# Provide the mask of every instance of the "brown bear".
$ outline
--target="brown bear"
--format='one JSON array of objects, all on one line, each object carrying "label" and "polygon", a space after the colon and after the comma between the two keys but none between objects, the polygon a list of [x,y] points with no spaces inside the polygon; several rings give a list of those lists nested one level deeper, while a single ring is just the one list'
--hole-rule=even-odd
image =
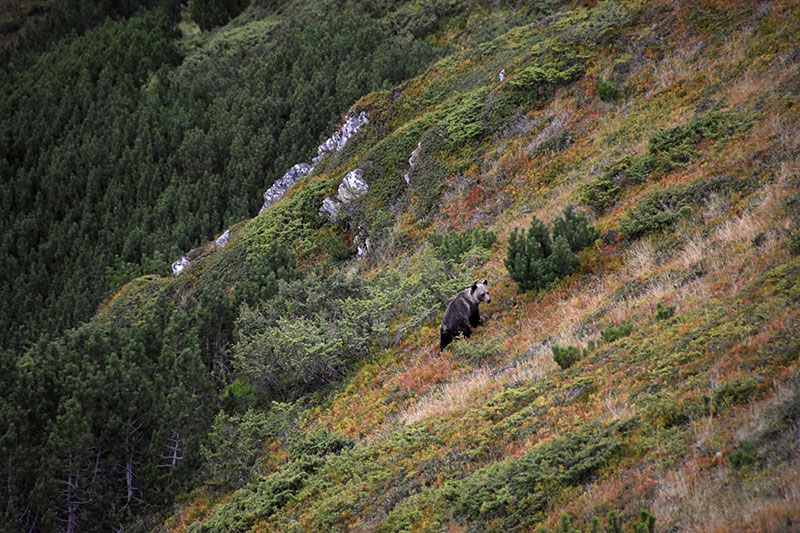
[{"label": "brown bear", "polygon": [[440,351],[444,349],[457,335],[462,334],[466,339],[470,337],[473,328],[482,324],[478,307],[481,302],[491,303],[491,299],[487,287],[488,280],[484,279],[481,283],[475,283],[470,287],[462,291],[458,295],[447,307],[442,319],[440,331]]}]

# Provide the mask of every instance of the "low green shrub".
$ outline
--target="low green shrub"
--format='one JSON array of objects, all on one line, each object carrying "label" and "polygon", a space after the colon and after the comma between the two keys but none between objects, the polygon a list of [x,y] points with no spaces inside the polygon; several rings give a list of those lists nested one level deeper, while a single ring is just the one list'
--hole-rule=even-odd
[{"label": "low green shrub", "polygon": [[626,213],[620,221],[619,226],[620,231],[627,239],[635,239],[649,233],[663,229],[671,225],[679,219],[692,213],[685,187],[671,187],[666,189],[654,191],[641,200]]},{"label": "low green shrub", "polygon": [[738,448],[734,450],[729,454],[728,459],[730,464],[734,469],[738,470],[746,466],[752,465],[758,461],[758,452],[756,443],[752,441],[746,440],[740,443]]},{"label": "low green shrub", "polygon": [[686,126],[679,126],[662,130],[653,135],[649,142],[648,153],[652,159],[651,164],[652,170],[658,170],[665,173],[685,166],[697,158],[699,154],[697,148],[698,144],[705,139],[716,140],[726,140],[732,137],[738,132],[745,130],[752,124],[752,117],[733,111],[720,111],[707,113],[696,117]]},{"label": "low green shrub", "polygon": [[572,206],[568,206],[565,210],[562,216],[554,221],[552,231],[553,239],[556,240],[559,236],[563,236],[568,243],[572,252],[576,253],[591,245],[599,236],[599,231],[589,224],[588,218],[582,214],[577,214]]},{"label": "low green shrub", "polygon": [[597,82],[595,87],[598,97],[605,102],[612,102],[617,101],[622,97],[622,92],[612,81],[600,79]]},{"label": "low green shrub", "polygon": [[279,280],[285,280],[289,281],[298,279],[300,275],[296,269],[296,257],[291,251],[276,240],[272,240],[264,252],[251,255],[247,260],[246,276],[244,280],[237,285],[238,296],[240,300],[252,305],[260,301],[266,301],[270,299],[277,293]]},{"label": "low green shrub", "polygon": [[474,365],[479,365],[491,359],[500,352],[502,342],[499,337],[493,337],[481,340],[477,342],[471,342],[466,339],[460,337],[451,345],[453,354],[457,356],[465,359]]},{"label": "low green shrub", "polygon": [[497,241],[497,237],[495,233],[488,230],[471,229],[463,232],[453,233],[443,235],[438,233],[434,233],[429,236],[428,241],[436,250],[440,256],[455,263],[459,263],[467,252],[476,247],[488,249]]},{"label": "low green shrub", "polygon": [[645,509],[641,509],[637,521],[633,525],[633,529],[634,533],[655,533],[655,516]]},{"label": "low green shrub", "polygon": [[572,518],[567,515],[562,515],[560,523],[554,531],[554,533],[582,533],[581,531],[573,527],[572,526]]},{"label": "low green shrub", "polygon": [[328,253],[333,260],[341,262],[353,256],[356,252],[356,246],[347,244],[345,236],[340,235],[338,231],[328,225],[319,230],[317,236],[319,245],[322,250]]},{"label": "low green shrub", "polygon": [[306,435],[304,439],[294,444],[291,448],[291,457],[298,460],[304,457],[323,457],[329,454],[337,454],[347,449],[352,448],[354,444],[351,440],[329,431],[324,428],[319,428]]},{"label": "low green shrub", "polygon": [[759,384],[754,380],[750,378],[745,378],[726,382],[720,385],[713,393],[713,403],[716,410],[724,409],[739,405],[747,404],[753,400]]},{"label": "low green shrub", "polygon": [[601,337],[605,343],[609,343],[613,342],[620,338],[627,336],[633,331],[633,325],[629,323],[625,323],[617,327],[609,326],[605,328],[601,331]]},{"label": "low green shrub", "polygon": [[463,96],[451,107],[442,120],[448,143],[452,146],[458,147],[466,145],[484,134],[485,128],[483,112],[488,91],[486,88],[480,88]]},{"label": "low green shrub", "polygon": [[453,515],[473,525],[470,529],[483,529],[482,525],[491,523],[496,530],[521,530],[542,521],[549,502],[567,487],[574,487],[586,482],[599,470],[608,464],[624,445],[617,434],[618,424],[612,424],[606,427],[593,422],[577,429],[566,436],[547,441],[537,446],[518,459],[510,459],[488,466],[461,480],[449,483],[440,493],[441,505],[453,508]]},{"label": "low green shrub", "polygon": [[[225,489],[238,488],[251,481],[259,469],[258,459],[264,454],[264,448],[270,438],[279,439],[284,438],[297,415],[297,410],[274,408],[266,412],[259,410],[248,410],[244,414],[231,416],[220,410],[215,418],[210,432],[200,450],[203,460],[203,469],[214,487]],[[289,406],[292,404],[273,404],[280,406]]]},{"label": "low green shrub", "polygon": [[659,302],[658,301],[656,308],[656,319],[660,321],[669,319],[673,316],[676,308],[676,306],[666,306]]},{"label": "low green shrub", "polygon": [[553,354],[554,361],[564,370],[571,366],[587,353],[584,349],[583,353],[579,348],[572,346],[561,347],[557,345],[552,345],[551,349]]},{"label": "low green shrub", "polygon": [[604,212],[616,202],[619,197],[622,187],[616,180],[616,175],[610,175],[607,173],[602,176],[597,178],[582,186],[579,191],[579,197],[582,203],[589,205],[598,213]]},{"label": "low green shrub", "polygon": [[611,510],[607,516],[606,525],[606,533],[622,533],[622,516],[617,511]]},{"label": "low green shrub", "polygon": [[586,348],[582,349],[582,350],[575,346],[571,346],[561,347],[557,345],[552,345],[551,348],[554,360],[562,369],[566,369],[579,360],[594,351],[596,346],[594,340],[589,340]]},{"label": "low green shrub", "polygon": [[788,243],[787,247],[790,254],[795,255],[800,255],[800,231],[795,230],[790,234]]},{"label": "low green shrub", "polygon": [[190,0],[188,6],[189,12],[196,23],[205,31],[224,24],[245,9],[250,2],[246,0],[222,1],[224,0]]},{"label": "low green shrub", "polygon": [[535,64],[527,67],[521,71],[509,81],[509,85],[514,91],[518,101],[536,106],[542,105],[555,91],[559,87],[565,86],[582,77],[586,68],[583,62],[570,57],[565,59],[560,58],[555,61],[548,61]]}]

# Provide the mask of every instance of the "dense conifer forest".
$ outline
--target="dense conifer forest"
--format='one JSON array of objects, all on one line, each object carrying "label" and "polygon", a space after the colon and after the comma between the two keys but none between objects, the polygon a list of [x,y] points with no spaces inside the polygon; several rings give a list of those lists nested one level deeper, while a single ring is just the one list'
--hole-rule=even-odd
[{"label": "dense conifer forest", "polygon": [[[4,531],[789,531],[800,519],[800,377],[800,297],[799,136],[800,10],[790,1],[751,2],[434,0],[146,1],[0,0],[0,240],[0,363],[0,528]],[[487,277],[492,296],[471,336],[438,350],[441,314],[458,292]]]}]

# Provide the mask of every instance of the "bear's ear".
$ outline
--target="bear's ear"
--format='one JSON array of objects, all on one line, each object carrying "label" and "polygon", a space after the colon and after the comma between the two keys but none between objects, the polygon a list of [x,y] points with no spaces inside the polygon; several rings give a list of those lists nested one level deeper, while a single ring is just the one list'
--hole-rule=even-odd
[{"label": "bear's ear", "polygon": [[470,290],[472,295],[477,289],[477,284],[475,283],[474,282]]},{"label": "bear's ear", "polygon": [[488,279],[484,279],[482,282],[483,285],[488,285]]}]

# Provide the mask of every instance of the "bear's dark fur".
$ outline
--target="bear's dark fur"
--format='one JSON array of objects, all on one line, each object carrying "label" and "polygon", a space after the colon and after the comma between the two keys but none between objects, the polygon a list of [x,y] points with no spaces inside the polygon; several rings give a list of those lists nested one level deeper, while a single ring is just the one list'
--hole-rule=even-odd
[{"label": "bear's dark fur", "polygon": [[440,352],[460,334],[467,338],[471,335],[472,329],[482,323],[479,313],[479,303],[484,302],[490,303],[491,299],[487,287],[487,280],[484,279],[481,283],[476,283],[463,291],[449,304],[443,316],[440,331]]}]

